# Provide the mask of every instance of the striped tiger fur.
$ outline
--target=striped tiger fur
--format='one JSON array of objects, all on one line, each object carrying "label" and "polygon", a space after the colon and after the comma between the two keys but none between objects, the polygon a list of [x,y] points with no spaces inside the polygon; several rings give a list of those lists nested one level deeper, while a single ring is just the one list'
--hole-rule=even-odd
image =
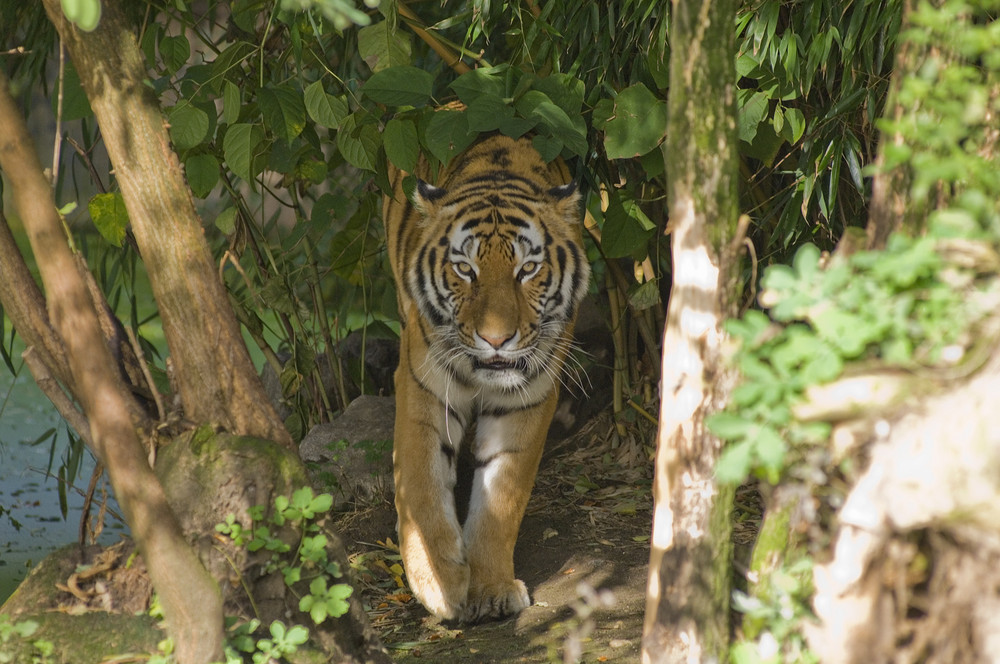
[{"label": "striped tiger fur", "polygon": [[[390,167],[392,195],[385,198],[383,212],[402,325],[400,360],[395,379],[397,409],[393,452],[398,532],[405,571],[413,593],[430,612],[443,618],[472,622],[515,614],[530,604],[527,588],[514,574],[513,551],[557,401],[560,378],[570,347],[577,308],[588,287],[590,270],[583,247],[579,195],[562,160],[546,164],[527,138],[517,140],[498,135],[479,140],[453,161],[431,185],[427,164],[418,165],[412,200],[403,193],[406,173]],[[475,466],[468,516],[459,524],[454,497],[459,446],[475,421],[475,435],[471,443]]]}]

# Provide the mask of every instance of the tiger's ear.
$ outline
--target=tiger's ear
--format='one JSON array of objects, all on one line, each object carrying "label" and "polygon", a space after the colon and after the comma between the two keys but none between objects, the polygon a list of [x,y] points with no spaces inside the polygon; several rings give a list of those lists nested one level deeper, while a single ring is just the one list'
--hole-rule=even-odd
[{"label": "tiger's ear", "polygon": [[434,186],[418,178],[412,196],[412,201],[415,207],[423,213],[428,215],[436,205],[435,205],[447,192],[445,189]]},{"label": "tiger's ear", "polygon": [[576,180],[572,180],[571,182],[551,188],[548,193],[556,199],[565,199],[570,197],[577,193],[578,184]]},{"label": "tiger's ear", "polygon": [[569,220],[575,220],[579,219],[579,207],[580,195],[578,189],[578,182],[574,180],[568,183],[551,188],[548,192],[549,196],[552,197],[554,205],[560,216]]}]

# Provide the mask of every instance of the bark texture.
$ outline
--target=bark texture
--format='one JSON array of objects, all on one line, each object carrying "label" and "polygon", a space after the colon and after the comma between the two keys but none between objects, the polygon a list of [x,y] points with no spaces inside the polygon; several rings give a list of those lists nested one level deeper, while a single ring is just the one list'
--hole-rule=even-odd
[{"label": "bark texture", "polygon": [[62,342],[50,325],[44,297],[23,260],[2,212],[0,210],[0,299],[8,316],[28,347],[32,347],[55,378],[73,392],[72,378]]},{"label": "bark texture", "polygon": [[721,444],[703,426],[704,417],[719,406],[725,390],[720,389],[722,319],[732,311],[736,293],[733,283],[738,214],[735,115],[735,36],[732,26],[737,4],[731,0],[674,0],[671,21],[671,80],[666,152],[672,240],[673,280],[663,344],[660,426],[657,446],[654,521],[643,645],[643,662],[699,662],[724,659],[728,635],[731,490],[716,485],[712,474]]},{"label": "bark texture", "polygon": [[116,2],[105,2],[99,27],[91,33],[83,33],[65,19],[58,0],[45,0],[45,8],[73,60],[100,127],[131,221],[133,233],[147,268],[173,362],[175,387],[188,420],[210,422],[235,433],[260,437],[291,447],[293,443],[266,396],[243,341],[223,284],[219,280],[177,155],[173,152],[159,106],[145,80],[144,60],[133,33]]},{"label": "bark texture", "polygon": [[176,644],[178,661],[187,664],[205,663],[222,659],[222,603],[218,588],[187,544],[162,489],[149,466],[132,421],[125,390],[106,342],[86,283],[79,273],[77,262],[68,245],[50,189],[20,113],[11,98],[6,77],[0,71],[0,126],[5,127],[0,142],[0,168],[8,178],[35,256],[45,257],[38,262],[48,299],[49,318],[55,331],[62,337],[76,394],[90,423],[90,435],[96,455],[106,465],[117,498],[161,597],[171,634]]}]

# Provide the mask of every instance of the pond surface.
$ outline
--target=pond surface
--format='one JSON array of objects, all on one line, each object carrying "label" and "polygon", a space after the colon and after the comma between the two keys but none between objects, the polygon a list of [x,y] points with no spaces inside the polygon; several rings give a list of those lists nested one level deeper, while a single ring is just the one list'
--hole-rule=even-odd
[{"label": "pond surface", "polygon": [[[56,475],[68,448],[70,439],[65,425],[53,406],[36,385],[26,367],[15,377],[4,363],[0,360],[0,604],[10,595],[31,568],[55,548],[77,541],[80,517],[86,489],[95,463],[89,452],[85,452],[74,484],[77,489],[67,489],[67,517],[62,516]],[[112,544],[125,529],[109,516],[100,542]],[[56,432],[54,449],[51,435],[36,445],[31,444],[53,428]],[[91,511],[96,516],[101,493],[98,489]],[[21,348],[15,345],[15,367],[20,363]],[[108,505],[117,512],[117,504]]]}]

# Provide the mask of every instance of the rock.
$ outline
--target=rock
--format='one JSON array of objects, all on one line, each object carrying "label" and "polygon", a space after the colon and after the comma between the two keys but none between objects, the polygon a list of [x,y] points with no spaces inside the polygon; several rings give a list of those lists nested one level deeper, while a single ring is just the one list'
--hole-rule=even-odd
[{"label": "rock", "polygon": [[301,458],[309,465],[314,478],[329,488],[335,499],[335,507],[339,509],[353,502],[370,502],[383,499],[392,492],[392,444],[395,415],[394,398],[363,395],[353,401],[339,418],[332,422],[321,424],[313,428],[302,441],[299,450]]}]

